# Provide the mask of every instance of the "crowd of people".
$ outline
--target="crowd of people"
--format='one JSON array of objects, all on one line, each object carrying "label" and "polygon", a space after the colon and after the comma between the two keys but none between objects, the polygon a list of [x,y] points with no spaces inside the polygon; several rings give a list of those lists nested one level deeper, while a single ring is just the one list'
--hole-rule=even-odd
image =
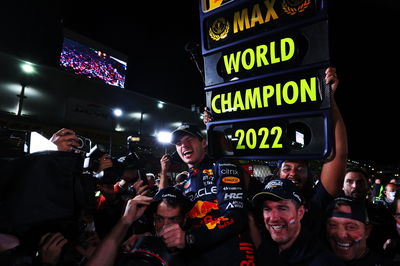
[{"label": "crowd of people", "polygon": [[68,39],[65,39],[63,49],[61,52],[60,64],[67,69],[72,71],[77,74],[86,76],[90,78],[97,78],[111,85],[124,88],[126,67],[126,64],[122,64],[99,51],[83,46],[78,43]]},{"label": "crowd of people", "polygon": [[[121,172],[111,171],[117,162],[108,154],[100,155],[94,170],[78,174],[74,167],[80,159],[74,148],[79,140],[74,131],[64,128],[55,133],[50,140],[58,146],[58,151],[40,153],[13,164],[2,172],[0,206],[0,265],[235,265],[400,265],[400,191],[399,180],[393,179],[386,184],[383,180],[376,179],[373,184],[366,169],[348,166],[346,129],[332,93],[332,118],[334,134],[334,153],[324,161],[317,179],[311,175],[311,165],[308,160],[280,160],[273,175],[260,179],[248,174],[236,160],[216,159],[207,156],[207,140],[197,126],[184,124],[172,132],[172,141],[178,154],[188,169],[171,180],[167,175],[173,162],[169,154],[161,156],[158,176],[152,173],[144,173],[138,158],[132,152],[118,161],[123,165]],[[327,68],[325,80],[335,92],[338,84],[335,68]],[[27,202],[20,196],[28,191],[36,195]],[[114,174],[118,178],[102,178]],[[62,197],[63,201],[51,200]],[[206,113],[206,120],[211,119]],[[60,191],[58,185],[65,189]]]}]

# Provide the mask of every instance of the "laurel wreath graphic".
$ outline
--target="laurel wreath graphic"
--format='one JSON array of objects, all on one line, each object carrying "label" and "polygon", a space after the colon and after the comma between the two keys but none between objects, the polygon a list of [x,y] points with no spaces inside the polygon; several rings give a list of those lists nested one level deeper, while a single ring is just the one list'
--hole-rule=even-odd
[{"label": "laurel wreath graphic", "polygon": [[294,14],[299,13],[305,11],[311,3],[311,0],[305,0],[303,3],[296,7],[292,7],[288,6],[287,1],[283,1],[282,6],[283,11],[287,14],[292,15],[296,15]]},{"label": "laurel wreath graphic", "polygon": [[220,27],[217,31],[217,33],[214,32],[214,27],[215,21],[213,24],[210,28],[209,30],[209,34],[212,39],[216,41],[226,38],[228,35],[228,31],[229,33],[230,26],[228,21],[225,21],[227,22],[223,25],[225,26],[222,30]]}]

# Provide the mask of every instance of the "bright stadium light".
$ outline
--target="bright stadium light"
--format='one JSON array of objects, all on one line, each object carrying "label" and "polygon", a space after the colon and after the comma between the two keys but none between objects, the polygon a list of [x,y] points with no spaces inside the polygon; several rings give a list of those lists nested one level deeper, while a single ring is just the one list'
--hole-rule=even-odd
[{"label": "bright stadium light", "polygon": [[123,113],[122,109],[118,108],[114,108],[116,109],[113,109],[113,113],[115,115],[113,116],[120,117],[124,114]]},{"label": "bright stadium light", "polygon": [[169,143],[171,142],[172,136],[171,132],[164,131],[160,131],[157,135],[157,140],[161,143]]},{"label": "bright stadium light", "polygon": [[28,74],[30,74],[35,72],[35,68],[34,68],[32,63],[28,62],[24,62],[26,63],[21,64],[21,67],[24,72]]}]

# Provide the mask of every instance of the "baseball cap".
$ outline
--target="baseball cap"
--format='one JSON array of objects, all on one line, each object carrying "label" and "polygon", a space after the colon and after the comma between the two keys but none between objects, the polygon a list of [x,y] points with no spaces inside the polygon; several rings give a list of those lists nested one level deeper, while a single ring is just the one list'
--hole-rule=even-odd
[{"label": "baseball cap", "polygon": [[252,200],[254,205],[257,205],[268,199],[275,201],[286,200],[293,200],[300,204],[304,204],[301,194],[299,190],[296,186],[292,181],[288,179],[283,179],[277,178],[268,182],[264,189],[260,192],[255,195]]},{"label": "baseball cap", "polygon": [[169,186],[171,187],[164,188],[159,190],[154,196],[151,204],[161,201],[165,199],[171,199],[175,200],[180,203],[180,205],[184,207],[187,212],[191,208],[191,203],[189,199],[183,195],[183,192],[179,189],[173,186]]},{"label": "baseball cap", "polygon": [[189,135],[191,135],[200,139],[201,141],[204,137],[199,127],[195,125],[185,124],[183,124],[177,128],[172,132],[172,136],[171,143],[176,144],[182,136]]},{"label": "baseball cap", "polygon": [[[366,208],[365,203],[357,199],[351,197],[345,196],[341,196],[343,197],[338,197],[333,200],[328,206],[327,208],[327,212],[328,218],[331,217],[336,217],[347,218],[360,221],[361,222],[367,224],[369,223],[369,219]],[[340,205],[350,206],[351,209],[351,213],[342,212],[336,211],[337,206],[342,206]]]}]

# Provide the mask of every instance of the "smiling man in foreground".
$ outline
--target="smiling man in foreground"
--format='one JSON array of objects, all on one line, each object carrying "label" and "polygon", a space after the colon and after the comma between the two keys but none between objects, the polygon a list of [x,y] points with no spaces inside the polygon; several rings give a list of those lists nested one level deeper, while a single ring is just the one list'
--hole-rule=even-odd
[{"label": "smiling man in foreground", "polygon": [[370,234],[372,227],[370,223],[364,202],[358,200],[350,197],[338,197],[328,207],[328,219],[326,225],[327,238],[331,248],[337,257],[344,261],[348,265],[356,266],[360,265],[379,265],[383,266],[388,265],[397,265],[388,258],[382,258],[369,249],[367,244],[367,240]]},{"label": "smiling man in foreground", "polygon": [[253,201],[254,205],[262,210],[264,224],[269,234],[258,249],[256,255],[256,265],[343,265],[325,245],[321,241],[302,226],[301,221],[305,213],[304,202],[303,198],[295,184],[290,179],[273,179],[268,183],[264,189],[253,197]]}]

